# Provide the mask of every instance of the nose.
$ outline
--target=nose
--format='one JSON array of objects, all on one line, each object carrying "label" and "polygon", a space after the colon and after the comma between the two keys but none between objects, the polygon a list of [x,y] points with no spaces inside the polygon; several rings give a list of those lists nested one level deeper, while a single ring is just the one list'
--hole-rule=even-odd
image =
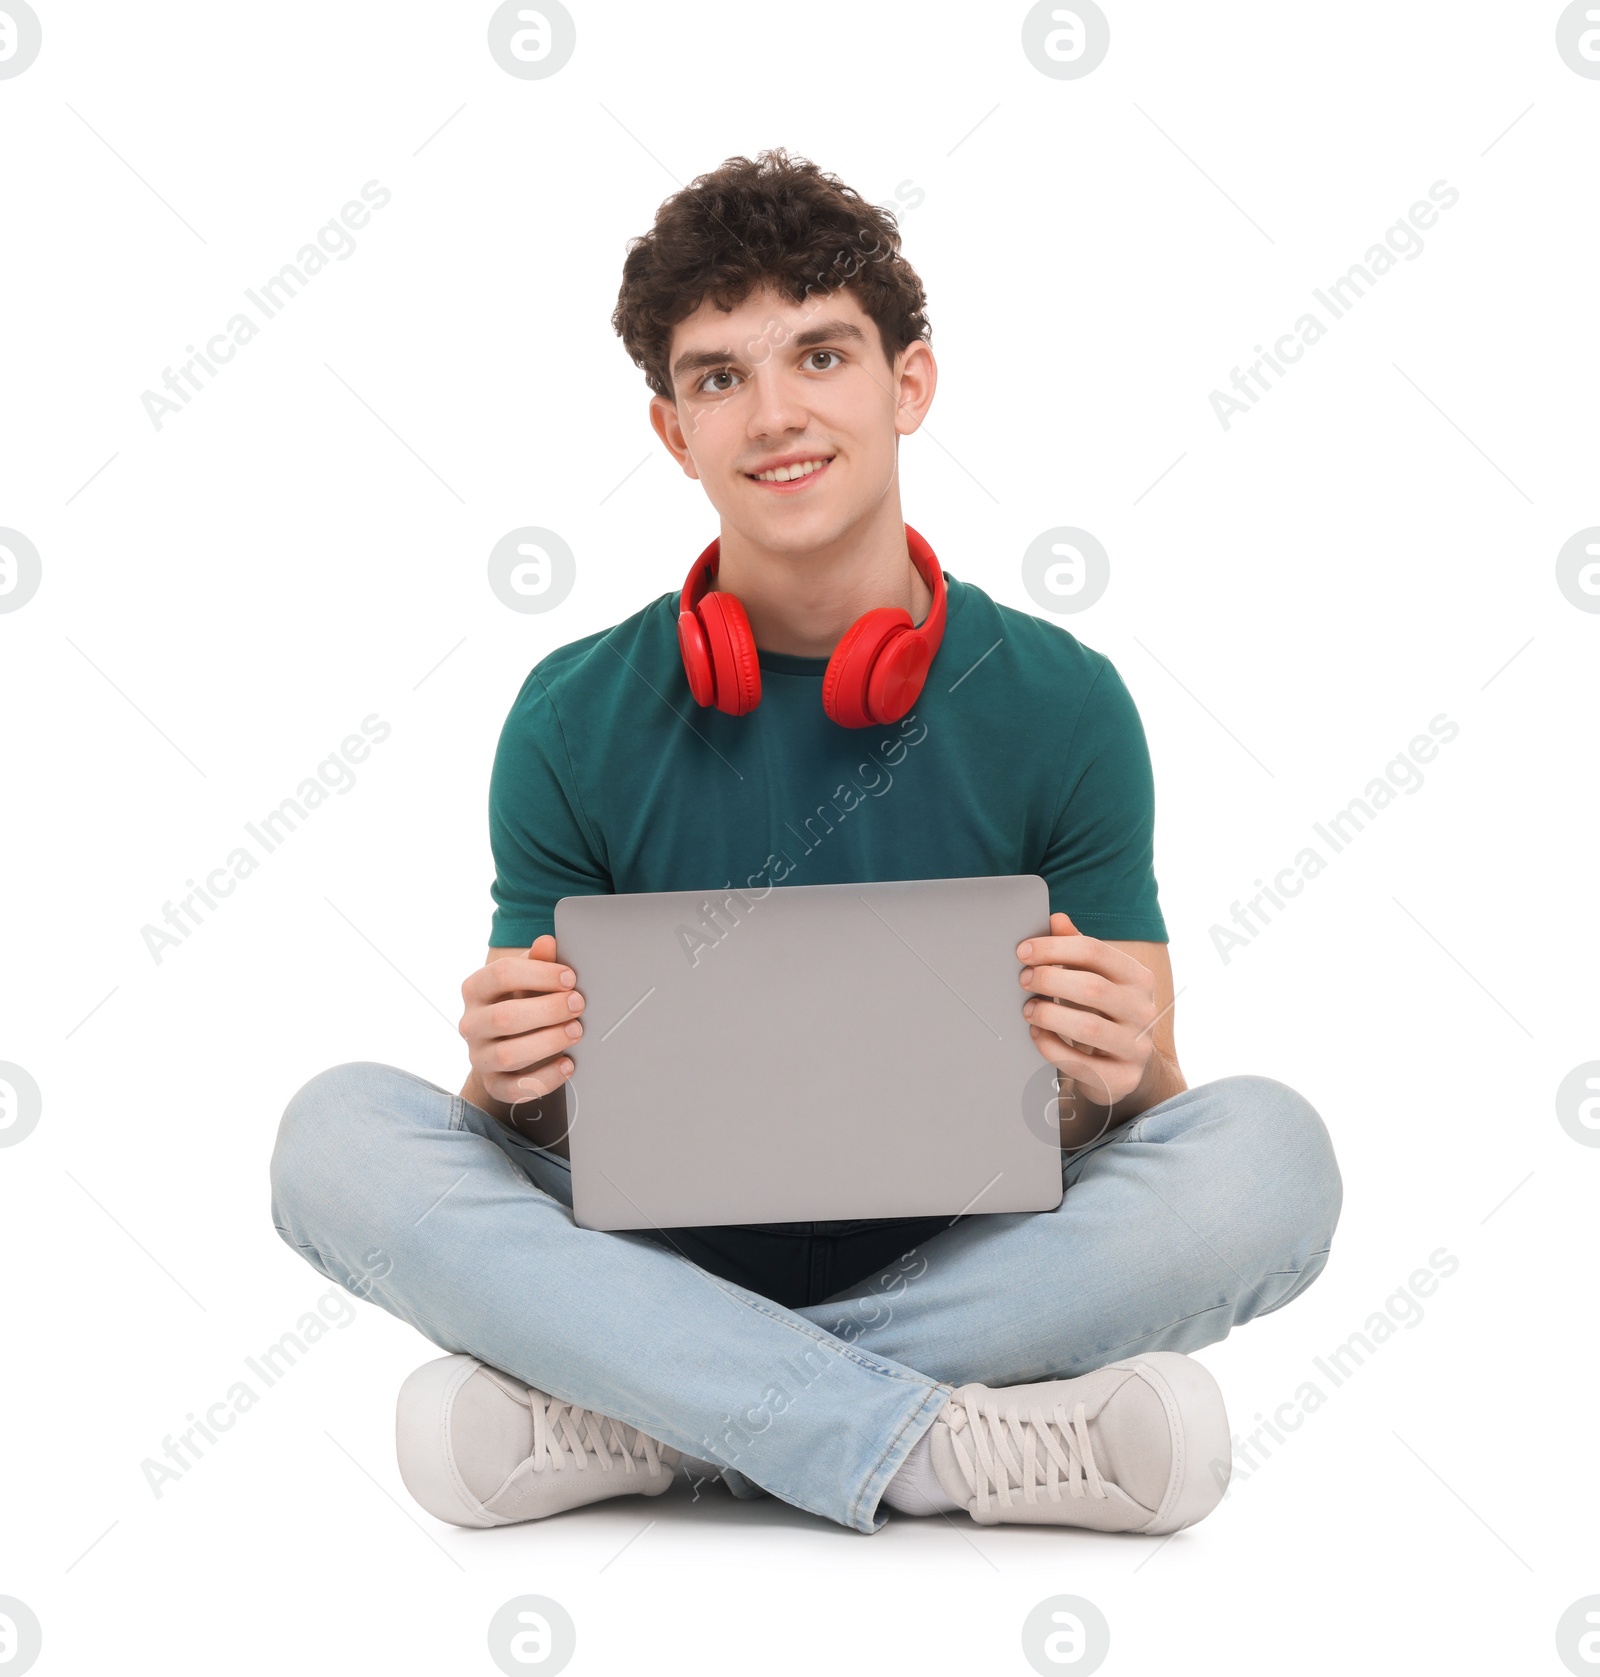
[{"label": "nose", "polygon": [[775,353],[765,364],[756,368],[752,374],[753,396],[748,415],[748,433],[752,439],[764,439],[790,432],[803,432],[809,421],[809,412],[800,391],[775,364]]}]

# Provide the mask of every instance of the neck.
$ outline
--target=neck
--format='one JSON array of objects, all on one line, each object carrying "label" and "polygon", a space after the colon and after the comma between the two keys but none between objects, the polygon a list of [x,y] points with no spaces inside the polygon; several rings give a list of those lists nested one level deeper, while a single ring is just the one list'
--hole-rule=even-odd
[{"label": "neck", "polygon": [[883,606],[906,610],[915,624],[921,624],[932,605],[932,591],[911,559],[897,505],[823,546],[792,552],[765,548],[725,524],[721,531],[716,589],[736,595],[745,608],[759,650],[812,657],[829,657],[849,626],[866,612]]}]

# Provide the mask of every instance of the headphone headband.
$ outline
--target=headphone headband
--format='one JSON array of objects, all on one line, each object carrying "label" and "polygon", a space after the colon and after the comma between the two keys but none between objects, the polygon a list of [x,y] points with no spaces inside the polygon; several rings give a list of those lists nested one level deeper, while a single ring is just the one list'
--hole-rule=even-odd
[{"label": "headphone headband", "polygon": [[[915,701],[943,636],[947,615],[947,587],[935,553],[918,531],[904,524],[908,554],[932,593],[931,606],[923,623],[915,626],[902,608],[882,607],[866,612],[840,637],[825,672],[822,697],[825,713],[845,727],[864,727],[899,720]],[[712,588],[720,560],[720,536],[713,539],[695,560],[680,593],[678,624],[680,647],[691,692],[697,703],[741,716],[760,702],[759,656],[744,608],[735,596]]]},{"label": "headphone headband", "polygon": [[[942,637],[946,614],[946,585],[936,557],[924,538],[907,523],[905,527],[909,557],[932,592],[933,599],[927,618],[913,631],[919,635]],[[680,614],[694,611],[715,580],[720,560],[720,536],[713,539],[696,559],[680,593]]]}]

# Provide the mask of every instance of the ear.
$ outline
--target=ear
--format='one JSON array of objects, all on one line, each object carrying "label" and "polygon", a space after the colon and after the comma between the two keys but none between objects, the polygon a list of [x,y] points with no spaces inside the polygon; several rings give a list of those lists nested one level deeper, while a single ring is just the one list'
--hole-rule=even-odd
[{"label": "ear", "polygon": [[687,477],[698,480],[698,474],[678,414],[676,404],[660,396],[653,396],[649,405],[650,424]]}]

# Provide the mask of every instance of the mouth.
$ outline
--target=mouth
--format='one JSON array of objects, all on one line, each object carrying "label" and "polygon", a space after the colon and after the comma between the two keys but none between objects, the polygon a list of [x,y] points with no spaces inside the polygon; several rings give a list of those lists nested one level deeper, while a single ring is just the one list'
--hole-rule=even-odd
[{"label": "mouth", "polygon": [[793,494],[804,490],[824,476],[833,456],[819,456],[759,474],[744,473],[748,481],[770,492]]}]

